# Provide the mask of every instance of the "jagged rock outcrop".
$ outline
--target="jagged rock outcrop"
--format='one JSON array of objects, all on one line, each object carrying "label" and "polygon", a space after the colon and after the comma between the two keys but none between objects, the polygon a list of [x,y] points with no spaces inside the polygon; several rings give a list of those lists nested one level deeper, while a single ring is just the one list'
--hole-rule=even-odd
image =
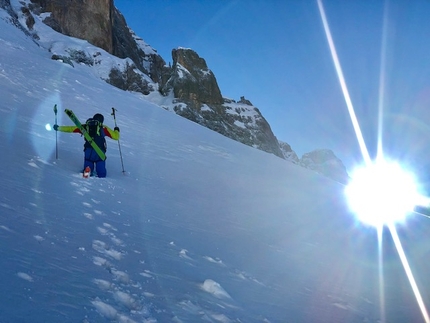
[{"label": "jagged rock outcrop", "polygon": [[190,104],[196,107],[202,104],[217,105],[223,104],[223,99],[214,74],[208,67],[204,59],[200,57],[196,52],[190,49],[180,48],[172,50],[172,56],[173,62],[172,71],[170,77],[162,87],[162,91],[165,93],[173,89],[174,96],[182,101]]},{"label": "jagged rock outcrop", "polygon": [[177,114],[217,132],[227,137],[252,147],[274,154],[279,157],[283,158],[277,139],[274,135],[268,123],[256,107],[228,99],[224,99],[224,104],[220,105],[213,105],[205,104],[200,107],[195,107],[191,104],[186,104],[178,101],[174,109]]},{"label": "jagged rock outcrop", "polygon": [[300,160],[299,164],[305,167],[316,171],[341,183],[345,184],[348,182],[349,178],[348,174],[344,165],[340,159],[336,157],[332,150],[326,149],[320,149],[304,154]]},{"label": "jagged rock outcrop", "polygon": [[179,48],[172,51],[173,64],[170,77],[160,91],[166,94],[172,91],[177,101],[174,111],[178,114],[230,138],[256,148],[276,155],[282,158],[283,156],[278,143],[268,123],[261,114],[259,110],[253,106],[251,102],[243,97],[237,102],[223,98],[214,75],[205,62],[194,50],[183,48]]},{"label": "jagged rock outcrop", "polygon": [[233,100],[224,99],[224,104],[217,110],[219,115],[204,115],[209,121],[217,118],[221,118],[225,124],[224,129],[217,131],[228,137],[250,146],[256,148],[283,158],[283,155],[277,139],[273,133],[269,124],[262,115],[258,108],[254,107],[251,102],[243,97],[237,102]]},{"label": "jagged rock outcrop", "polygon": [[34,19],[30,12],[28,8],[24,7],[20,8],[22,13],[25,18],[26,24],[28,29],[25,28],[20,24],[17,13],[13,10],[9,0],[0,0],[0,8],[3,8],[10,16],[10,20],[13,25],[14,25],[26,34],[26,35],[31,37],[37,39],[37,36],[32,34],[28,31],[33,28],[34,23]]},{"label": "jagged rock outcrop", "polygon": [[300,163],[299,162],[299,159],[296,153],[294,152],[289,144],[285,142],[279,141],[279,145],[283,155],[284,159],[288,160],[296,164]]},{"label": "jagged rock outcrop", "polygon": [[136,65],[139,70],[145,73],[156,83],[162,83],[170,72],[170,69],[166,66],[166,62],[164,60],[157,52],[157,51],[147,44],[140,38],[136,36],[134,32],[130,30],[123,15],[115,8],[113,15],[113,49],[112,54],[121,58],[130,58]]}]

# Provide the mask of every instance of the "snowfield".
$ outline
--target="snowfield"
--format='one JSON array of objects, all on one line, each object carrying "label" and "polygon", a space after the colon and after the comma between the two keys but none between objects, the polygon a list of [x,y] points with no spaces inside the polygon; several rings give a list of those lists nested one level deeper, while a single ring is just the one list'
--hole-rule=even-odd
[{"label": "snowfield", "polygon": [[[0,142],[0,268],[0,322],[92,322],[382,322],[422,322],[422,317],[390,237],[384,235],[383,282],[379,278],[377,239],[375,230],[358,224],[346,206],[343,186],[311,171],[274,156],[236,142],[167,111],[156,104],[157,98],[122,91],[104,82],[85,65],[72,66],[51,59],[51,54],[10,23],[5,12],[0,9],[0,126],[2,138]],[[56,132],[47,130],[55,123],[54,104],[59,106],[58,124],[72,124],[64,113],[65,108],[72,109],[82,121],[98,112],[103,113],[108,126],[113,127],[111,107],[117,108],[117,119],[121,132],[121,146],[126,174],[122,173],[118,144],[108,139],[107,179],[82,178],[83,138],[76,134],[58,133],[58,159],[56,159]],[[430,303],[429,284],[430,221],[417,215],[405,226],[399,228],[399,234],[426,304]]]}]

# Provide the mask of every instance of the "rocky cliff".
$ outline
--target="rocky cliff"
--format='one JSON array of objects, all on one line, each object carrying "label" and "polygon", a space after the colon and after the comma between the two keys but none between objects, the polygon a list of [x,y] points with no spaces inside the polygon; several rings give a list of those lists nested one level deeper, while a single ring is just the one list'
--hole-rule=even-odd
[{"label": "rocky cliff", "polygon": [[284,158],[285,159],[290,161],[296,164],[298,164],[300,160],[299,159],[296,153],[297,152],[294,152],[289,144],[285,142],[279,141],[279,145]]},{"label": "rocky cliff", "polygon": [[49,12],[52,14],[45,19],[45,23],[52,27],[55,30],[66,35],[87,40],[92,44],[104,49],[110,53],[113,53],[113,35],[114,27],[113,20],[114,11],[113,0],[70,1],[42,0],[30,0],[33,4],[32,9],[42,12]]},{"label": "rocky cliff", "polygon": [[44,19],[44,23],[62,34],[86,40],[90,43],[105,50],[107,52],[120,58],[130,58],[139,70],[145,73],[155,82],[161,82],[165,65],[165,61],[157,54],[155,50],[146,44],[129,29],[123,16],[116,8],[112,0],[70,1],[46,0],[31,0],[32,5],[30,9],[37,13],[49,12],[51,14]]},{"label": "rocky cliff", "polygon": [[203,104],[218,105],[223,104],[223,99],[214,74],[208,68],[204,59],[199,57],[197,53],[191,49],[179,48],[172,51],[173,66],[170,73],[170,77],[165,84],[162,84],[162,90],[165,94],[173,89],[174,96],[179,99],[196,107]]},{"label": "rocky cliff", "polygon": [[264,151],[283,157],[277,141],[268,123],[257,108],[243,97],[238,102],[223,98],[214,75],[205,62],[196,52],[190,49],[179,48],[172,51],[173,64],[169,78],[161,89],[164,94],[173,93],[177,103],[174,108],[175,112],[180,115],[235,140]]}]

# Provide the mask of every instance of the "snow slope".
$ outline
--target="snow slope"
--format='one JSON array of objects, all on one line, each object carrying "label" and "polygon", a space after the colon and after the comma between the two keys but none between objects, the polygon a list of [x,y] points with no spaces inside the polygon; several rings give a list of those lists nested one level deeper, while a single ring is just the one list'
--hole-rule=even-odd
[{"label": "snow slope", "polygon": [[[14,26],[0,18],[0,126],[2,138],[0,142],[0,267],[0,322],[305,322],[421,322],[422,317],[390,238],[384,235],[384,283],[380,283],[376,235],[373,229],[360,226],[346,208],[342,186],[308,170],[266,153],[241,144],[164,110],[142,95],[124,92],[103,82],[85,66],[72,66],[50,59],[51,54],[37,45]],[[79,135],[58,133],[59,160],[55,158],[56,134],[45,127],[54,123],[53,104],[59,105],[58,124],[72,124],[62,111],[70,107],[83,121],[98,111],[105,115],[106,124],[113,127],[111,107],[116,108],[126,175],[122,174],[117,142],[108,142],[107,179],[83,179],[79,173],[83,163],[83,140]],[[420,287],[429,285],[429,220],[415,216],[399,233]],[[426,305],[430,300],[429,292],[421,290]]]}]

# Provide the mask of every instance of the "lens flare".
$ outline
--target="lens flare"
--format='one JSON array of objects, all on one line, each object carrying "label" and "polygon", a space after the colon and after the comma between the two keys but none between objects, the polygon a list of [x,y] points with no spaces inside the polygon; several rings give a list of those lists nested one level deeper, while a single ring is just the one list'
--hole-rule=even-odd
[{"label": "lens flare", "polygon": [[420,198],[414,176],[402,168],[398,163],[379,160],[374,163],[358,169],[353,172],[350,184],[346,187],[345,192],[350,208],[356,215],[359,220],[367,224],[378,227],[392,223],[404,221],[413,210]]},{"label": "lens flare", "polygon": [[344,97],[350,117],[360,148],[363,157],[366,163],[370,163],[371,159],[364,141],[364,138],[361,131],[349,93],[344,76],[337,53],[328,23],[323,5],[322,0],[318,0],[318,5],[324,29],[331,54],[335,68],[339,81]]},{"label": "lens flare", "polygon": [[[381,318],[385,319],[385,309],[382,249],[382,228],[386,225],[389,229],[406,274],[425,322],[430,323],[430,319],[424,303],[403,249],[395,227],[396,222],[403,221],[416,205],[423,204],[429,201],[418,195],[414,177],[408,172],[402,169],[399,164],[386,162],[382,158],[378,158],[376,162],[372,162],[363,137],[351,100],[325,13],[322,0],[317,0],[319,10],[331,55],[352,123],[365,164],[363,168],[356,170],[353,175],[353,180],[347,187],[345,192],[352,210],[356,213],[358,218],[365,223],[375,226],[378,232],[379,263],[380,295]],[[385,48],[385,38],[383,38],[381,57],[381,66],[379,108],[378,156],[383,156],[382,141],[382,124],[385,76],[384,70]],[[384,15],[384,28],[386,28],[387,19]]]}]

